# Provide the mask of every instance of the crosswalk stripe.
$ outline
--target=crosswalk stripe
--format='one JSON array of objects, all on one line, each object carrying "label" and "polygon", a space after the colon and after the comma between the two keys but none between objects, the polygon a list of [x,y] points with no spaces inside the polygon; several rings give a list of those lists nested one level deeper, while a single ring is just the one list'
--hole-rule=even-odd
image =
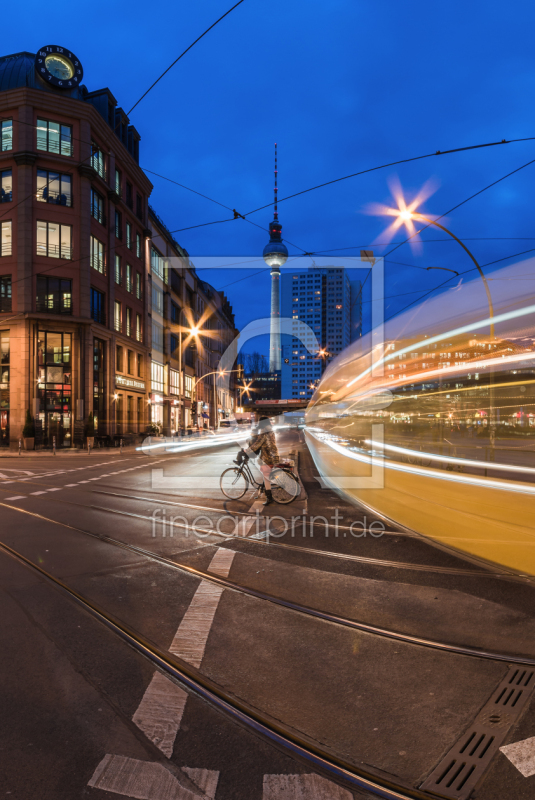
[{"label": "crosswalk stripe", "polygon": [[174,743],[182,718],[188,694],[164,675],[156,671],[133,717],[133,721],[145,734],[169,759],[172,755]]},{"label": "crosswalk stripe", "polygon": [[202,580],[176,633],[170,648],[170,652],[198,668],[201,664],[205,649],[207,640],[222,592],[223,588],[209,583]]},{"label": "crosswalk stripe", "polygon": [[207,570],[222,577],[227,578],[235,555],[235,551],[225,548],[218,548]]},{"label": "crosswalk stripe", "polygon": [[508,745],[503,746],[499,749],[512,763],[524,777],[530,777],[535,775],[535,737],[531,737]]},{"label": "crosswalk stripe", "polygon": [[[199,792],[194,792],[180,784],[176,776],[170,772],[161,764],[142,761],[122,756],[107,754],[99,764],[88,785],[94,788],[142,800],[197,800],[208,797],[213,800],[215,793],[210,795],[206,793],[199,787]],[[215,783],[216,787],[219,773],[215,772],[204,778],[204,782],[211,787]],[[207,773],[207,770],[191,770],[195,772]],[[196,783],[191,775],[187,776]]]}]

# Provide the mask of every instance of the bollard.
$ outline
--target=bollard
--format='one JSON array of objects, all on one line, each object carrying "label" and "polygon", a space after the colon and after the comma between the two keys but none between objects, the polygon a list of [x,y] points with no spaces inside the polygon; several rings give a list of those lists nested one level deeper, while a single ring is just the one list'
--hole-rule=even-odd
[{"label": "bollard", "polygon": [[122,447],[123,449],[123,441],[124,440],[120,439],[120,453],[121,455],[123,451]]},{"label": "bollard", "polygon": [[53,439],[53,455],[56,456],[56,437],[54,434]]},{"label": "bollard", "polygon": [[88,451],[88,455],[92,454],[91,453],[91,445],[89,441],[88,444],[88,448],[87,446]]},{"label": "bollard", "polygon": [[18,453],[20,457],[21,455],[21,453],[22,441],[19,437],[18,449]]}]

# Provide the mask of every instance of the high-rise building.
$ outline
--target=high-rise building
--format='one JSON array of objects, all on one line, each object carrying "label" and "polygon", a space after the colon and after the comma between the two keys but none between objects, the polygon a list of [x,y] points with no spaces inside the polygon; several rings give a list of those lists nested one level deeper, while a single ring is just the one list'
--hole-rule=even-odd
[{"label": "high-rise building", "polygon": [[[287,335],[282,338],[281,397],[287,399],[310,399],[328,363],[361,334],[361,281],[350,282],[346,269],[335,266],[322,268],[314,267],[302,272],[289,272],[283,275],[281,281],[281,316],[306,323],[315,335],[307,334],[305,341]],[[314,347],[314,336],[320,347]]]}]

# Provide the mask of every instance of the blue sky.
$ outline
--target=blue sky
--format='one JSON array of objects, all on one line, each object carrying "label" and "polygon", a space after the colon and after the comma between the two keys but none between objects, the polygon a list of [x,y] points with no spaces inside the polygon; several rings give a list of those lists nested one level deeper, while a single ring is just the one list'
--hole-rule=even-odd
[{"label": "blue sky", "polygon": [[[390,0],[285,0],[246,0],[181,60],[137,107],[130,118],[141,134],[141,165],[206,194],[243,213],[272,201],[273,143],[279,142],[279,197],[343,175],[399,159],[472,144],[535,135],[533,34],[535,6],[519,1],[508,7],[493,0],[444,4]],[[4,53],[35,49],[51,43],[70,47],[82,61],[89,91],[108,86],[127,111],[151,83],[203,30],[232,5],[231,0],[204,0],[200,3],[95,2],[91,5],[72,5],[65,14],[43,14],[43,4],[12,5],[3,12],[4,30],[11,32]],[[341,182],[280,204],[280,220],[287,240],[322,255],[341,247],[349,255],[371,245],[388,223],[361,213],[367,202],[389,202],[388,178],[396,173],[410,198],[428,178],[435,178],[439,187],[423,209],[437,216],[535,156],[535,141],[426,159]],[[446,222],[472,248],[481,265],[535,246],[533,219],[535,163],[452,213]],[[419,255],[404,244],[387,261],[386,316],[390,316],[447,277],[447,273],[413,268],[434,265],[463,271],[472,265],[455,242],[426,241]],[[177,238],[192,256],[259,256],[269,236],[262,230],[241,220],[176,233]],[[151,203],[172,231],[228,217],[226,210],[155,176]],[[205,274],[217,288],[225,288],[234,306],[239,327],[269,313],[269,272],[242,280],[244,271]],[[249,218],[267,229],[272,213],[267,209]],[[424,239],[443,240],[443,236],[427,231]],[[392,248],[375,247],[378,255]]]}]

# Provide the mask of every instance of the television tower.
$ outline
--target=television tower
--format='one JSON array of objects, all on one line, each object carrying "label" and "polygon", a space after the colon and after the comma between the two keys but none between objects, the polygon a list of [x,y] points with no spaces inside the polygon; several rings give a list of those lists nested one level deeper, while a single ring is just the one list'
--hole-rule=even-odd
[{"label": "television tower", "polygon": [[274,196],[274,218],[269,227],[270,239],[263,251],[263,259],[271,269],[271,310],[270,335],[269,372],[281,371],[280,313],[280,267],[284,265],[288,257],[288,251],[281,238],[282,225],[278,222],[277,189],[277,145],[275,142]]}]

